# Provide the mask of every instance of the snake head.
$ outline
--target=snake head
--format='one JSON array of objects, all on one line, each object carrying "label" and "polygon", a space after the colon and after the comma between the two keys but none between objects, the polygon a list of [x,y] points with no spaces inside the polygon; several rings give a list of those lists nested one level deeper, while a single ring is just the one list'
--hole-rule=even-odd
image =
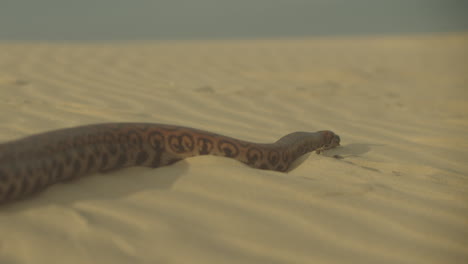
[{"label": "snake head", "polygon": [[333,147],[340,146],[340,141],[341,141],[340,137],[332,132],[330,132],[334,135],[333,136],[331,140],[330,145],[331,149]]},{"label": "snake head", "polygon": [[323,146],[316,150],[316,151],[318,154],[322,152],[324,150],[333,148],[337,146],[340,146],[340,137],[333,132],[328,130],[326,131],[321,131],[322,133],[324,143]]}]

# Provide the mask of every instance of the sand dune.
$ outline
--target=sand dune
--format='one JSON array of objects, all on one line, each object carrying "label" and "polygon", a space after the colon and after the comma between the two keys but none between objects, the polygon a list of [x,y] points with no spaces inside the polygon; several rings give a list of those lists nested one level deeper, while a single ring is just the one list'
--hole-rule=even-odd
[{"label": "sand dune", "polygon": [[[121,121],[167,123],[194,127],[257,142],[271,142],[290,132],[331,129],[342,137],[342,147],[328,151],[321,155],[311,154],[294,170],[286,174],[277,172],[251,169],[236,161],[217,157],[197,157],[158,169],[131,168],[107,174],[94,175],[69,184],[59,184],[30,199],[0,208],[0,263],[338,263],[468,263],[468,124],[468,34],[449,34],[429,36],[332,38],[285,40],[257,40],[80,44],[18,43],[0,43],[0,142],[48,130],[91,123]],[[340,155],[345,159],[333,159],[332,155]]]}]

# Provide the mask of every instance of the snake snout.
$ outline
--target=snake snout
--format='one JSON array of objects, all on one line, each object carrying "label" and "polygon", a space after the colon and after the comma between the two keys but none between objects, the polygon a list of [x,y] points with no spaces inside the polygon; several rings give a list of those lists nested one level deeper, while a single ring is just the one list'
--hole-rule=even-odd
[{"label": "snake snout", "polygon": [[332,144],[338,146],[340,145],[340,142],[341,140],[339,136],[335,134],[335,136],[332,141]]}]

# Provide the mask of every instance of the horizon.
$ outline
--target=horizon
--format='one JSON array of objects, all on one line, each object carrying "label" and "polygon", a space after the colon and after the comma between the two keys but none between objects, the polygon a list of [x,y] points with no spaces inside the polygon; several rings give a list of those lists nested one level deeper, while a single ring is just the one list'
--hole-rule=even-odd
[{"label": "horizon", "polygon": [[293,38],[303,38],[318,36],[406,35],[413,34],[468,32],[468,19],[465,14],[468,9],[468,2],[435,0],[414,0],[410,2],[402,0],[389,1],[357,0],[352,2],[336,0],[322,1],[293,0],[287,1],[277,0],[273,1],[263,0],[240,1],[232,2],[212,0],[185,1],[145,0],[130,2],[122,0],[113,0],[66,2],[58,0],[29,1],[25,0],[21,1],[6,0],[0,12],[0,41],[121,41],[144,40],[179,40]]}]

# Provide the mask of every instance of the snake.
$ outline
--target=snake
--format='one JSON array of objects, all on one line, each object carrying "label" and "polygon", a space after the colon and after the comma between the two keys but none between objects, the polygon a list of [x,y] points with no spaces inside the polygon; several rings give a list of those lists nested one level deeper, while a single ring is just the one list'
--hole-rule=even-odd
[{"label": "snake", "polygon": [[340,145],[340,137],[333,132],[328,130],[313,132],[296,132],[285,135],[273,143],[254,143],[198,129],[173,125],[150,123],[99,123],[48,131],[11,141],[0,143],[0,204],[21,199],[38,192],[55,183],[73,180],[85,175],[96,173],[113,171],[124,167],[139,166],[155,168],[172,164],[185,158],[202,155],[214,155],[235,159],[253,168],[283,172],[288,172],[293,162],[302,155],[312,151],[320,152]]}]

